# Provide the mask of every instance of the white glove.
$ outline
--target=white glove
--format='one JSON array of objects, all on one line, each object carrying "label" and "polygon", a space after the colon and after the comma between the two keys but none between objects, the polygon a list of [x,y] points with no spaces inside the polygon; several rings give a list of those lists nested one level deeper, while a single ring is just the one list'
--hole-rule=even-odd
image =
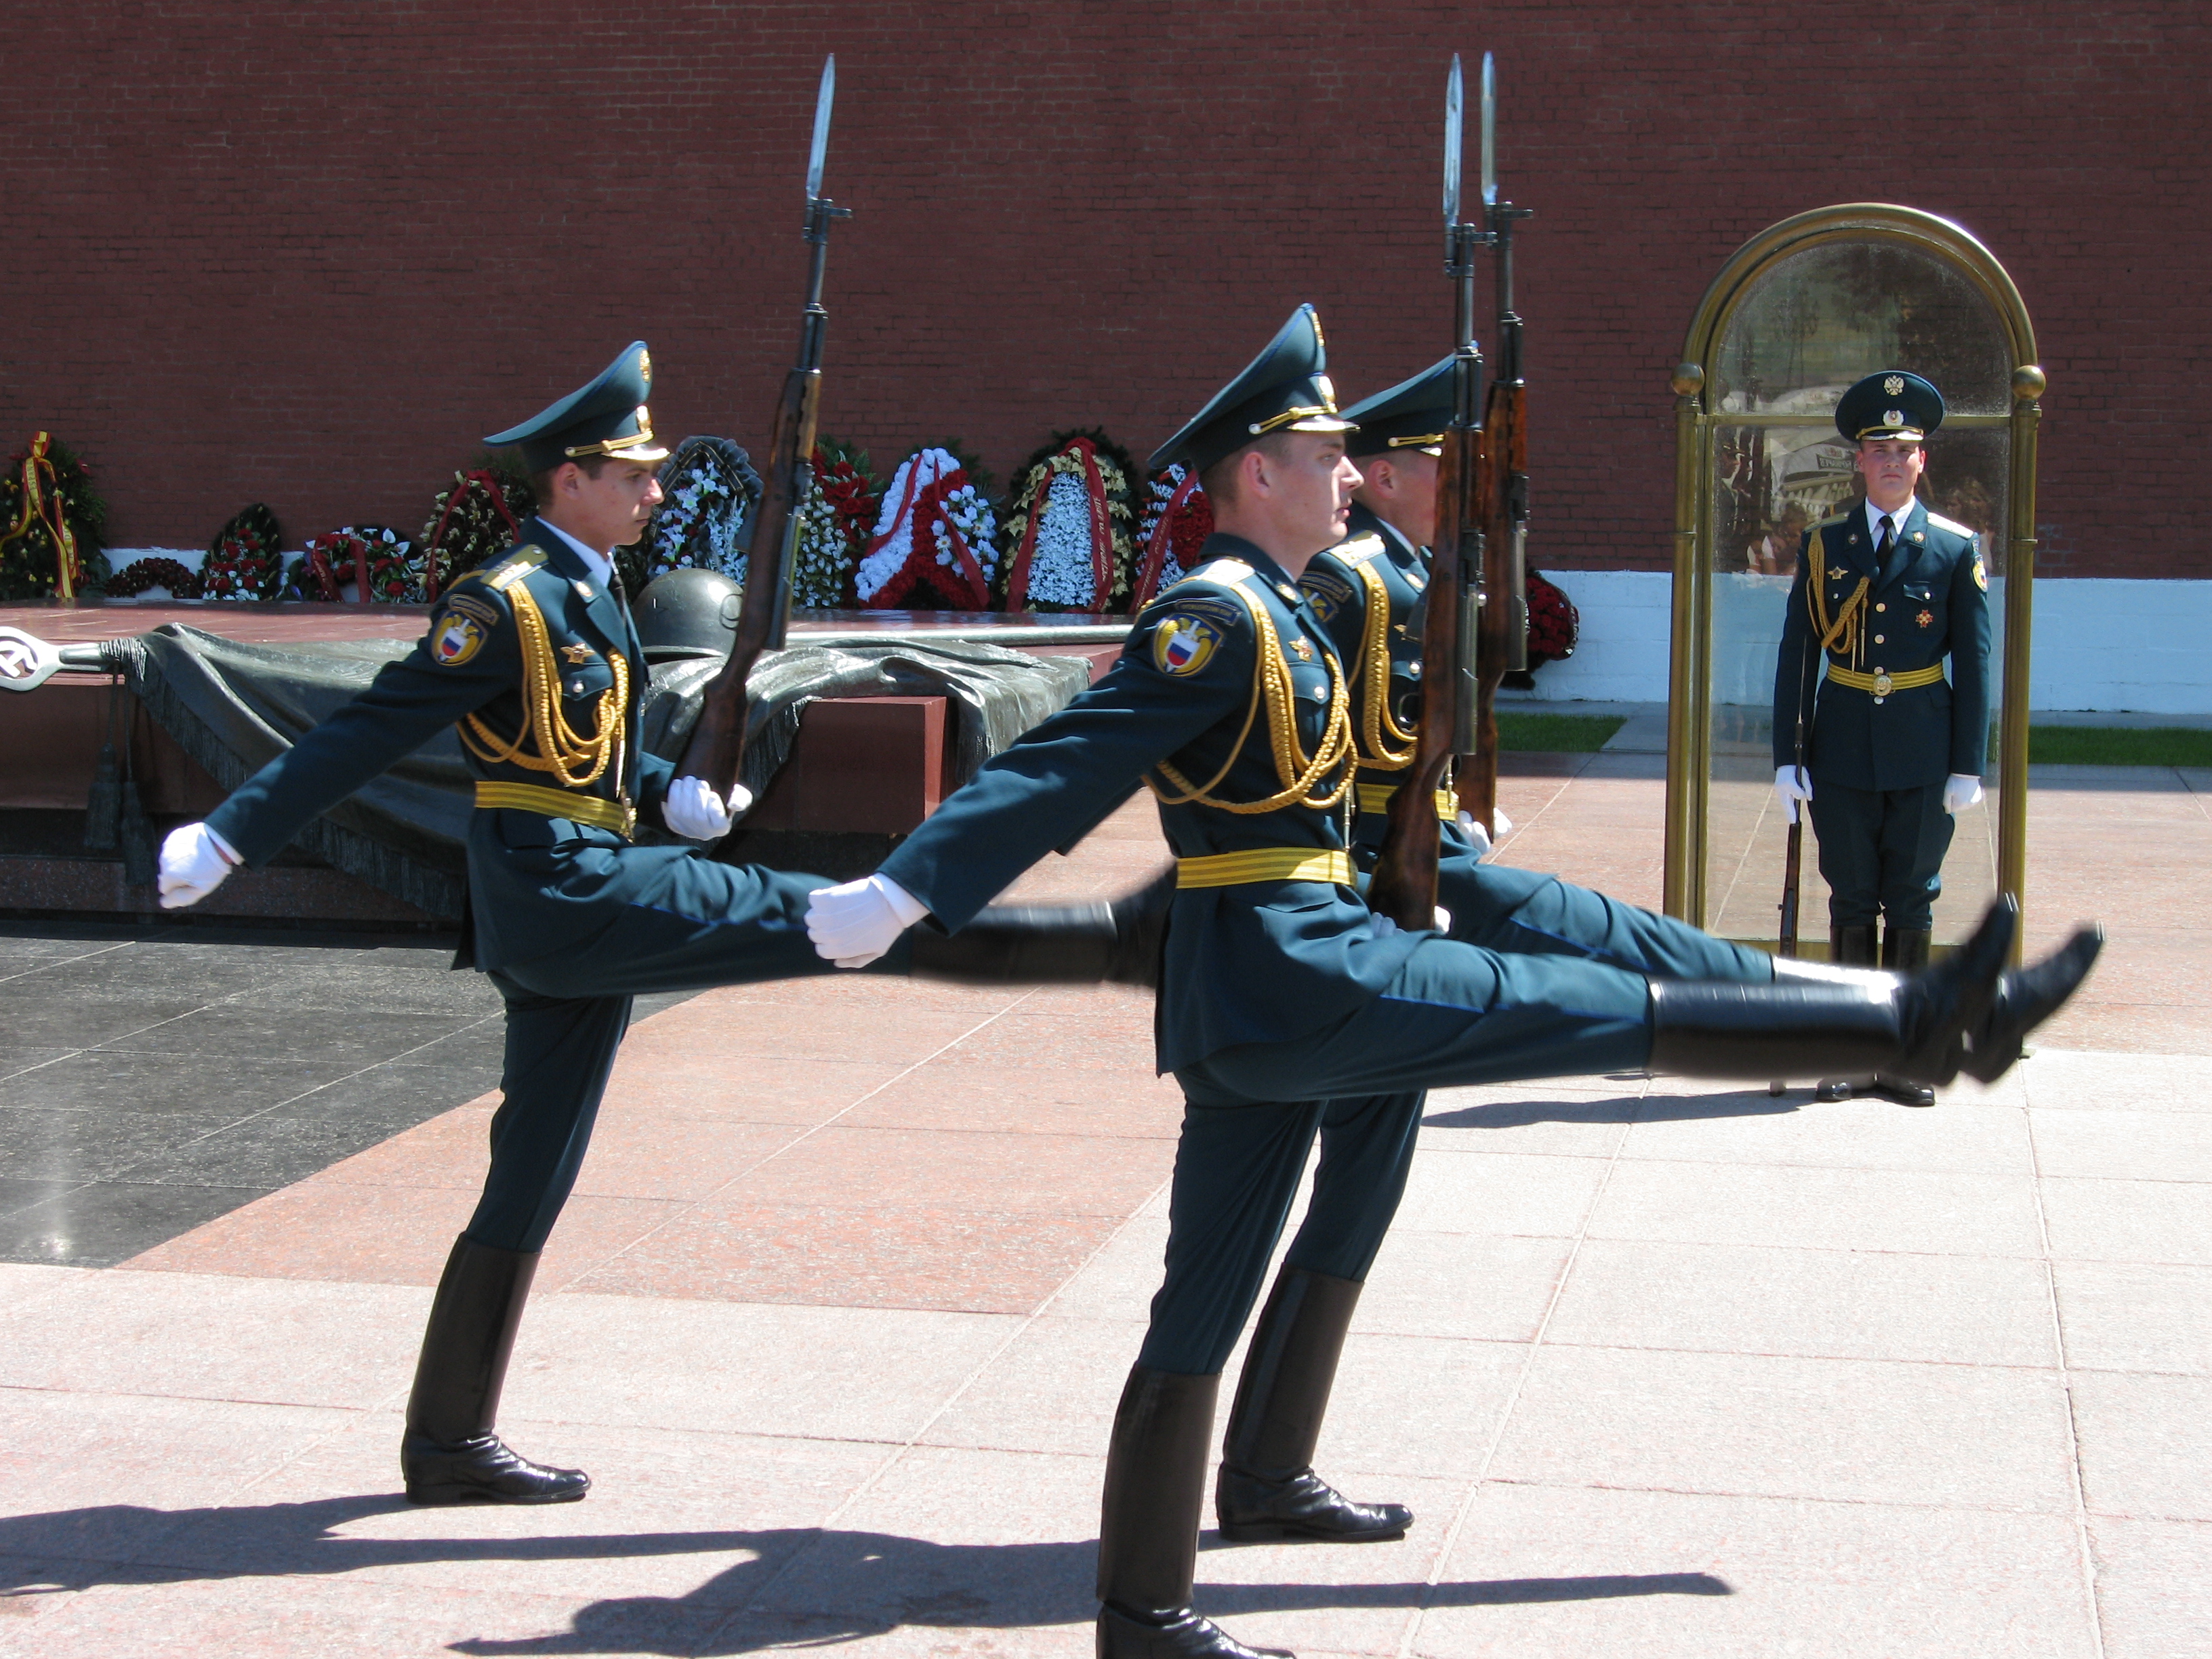
[{"label": "white glove", "polygon": [[907,928],[927,915],[927,908],[895,883],[879,875],[814,891],[806,916],[807,932],[818,954],[841,968],[858,969],[882,956]]},{"label": "white glove", "polygon": [[703,780],[693,775],[676,778],[669,787],[662,808],[663,819],[672,832],[687,839],[700,842],[715,842],[728,833],[735,818],[743,815],[752,803],[751,793],[742,785],[733,785],[726,804]]},{"label": "white glove", "polygon": [[[1459,828],[1475,843],[1479,858],[1486,855],[1492,848],[1492,836],[1471,811],[1462,810],[1457,813],[1455,821]],[[1501,839],[1512,832],[1514,825],[1502,806],[1493,805],[1497,838]]]},{"label": "white glove", "polygon": [[1814,795],[1808,774],[1800,768],[1786,765],[1777,769],[1773,788],[1784,812],[1786,822],[1793,824],[1798,822],[1798,803],[1809,803]]},{"label": "white glove", "polygon": [[1449,909],[1441,904],[1437,904],[1433,908],[1435,930],[1441,933],[1449,933],[1452,925],[1452,916]]},{"label": "white glove", "polygon": [[161,908],[176,910],[196,903],[216,890],[240,860],[240,855],[203,822],[179,826],[165,838],[159,858],[158,885]]},{"label": "white glove", "polygon": [[1951,775],[1947,780],[1944,788],[1943,806],[1946,812],[1954,815],[1965,809],[1980,804],[1984,799],[1984,788],[1979,777],[1967,775]]}]

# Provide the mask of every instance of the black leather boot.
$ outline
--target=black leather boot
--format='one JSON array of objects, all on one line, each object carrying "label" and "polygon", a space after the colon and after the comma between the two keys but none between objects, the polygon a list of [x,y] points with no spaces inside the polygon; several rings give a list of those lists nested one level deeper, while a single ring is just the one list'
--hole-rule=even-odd
[{"label": "black leather boot", "polygon": [[[1876,930],[1875,924],[1847,926],[1832,925],[1830,963],[1840,968],[1872,968],[1877,963]],[[1822,1079],[1816,1083],[1814,1095],[1816,1101],[1832,1103],[1850,1100],[1859,1087],[1871,1087],[1872,1078],[1858,1079]]]},{"label": "black leather boot", "polygon": [[469,1503],[542,1504],[580,1500],[591,1484],[583,1471],[535,1465],[510,1450],[493,1432],[502,1384],[538,1255],[479,1246],[464,1236],[456,1241],[435,1295],[407,1412],[401,1458],[408,1498],[423,1505]]},{"label": "black leather boot", "polygon": [[973,984],[1113,982],[1157,988],[1168,912],[1175,890],[1175,872],[1170,868],[1150,884],[1110,902],[1075,904],[992,905],[950,938],[925,927],[914,929],[911,971],[915,976]]},{"label": "black leather boot", "polygon": [[2061,949],[2033,966],[2003,975],[1994,1000],[1982,1018],[1968,1027],[1962,1043],[1961,1069],[1981,1082],[1992,1084],[2021,1057],[2024,1036],[2063,1005],[2090,972],[2102,948],[2102,929],[2092,923],[2078,929]]},{"label": "black leather boot", "polygon": [[1194,1610],[1192,1601],[1196,1553],[1218,1376],[1170,1373],[1139,1367],[1132,1370],[1115,1416],[1105,1476],[1099,1546],[1097,1592],[1102,1605],[1096,1628],[1097,1659],[1291,1659],[1283,1650],[1248,1649]]},{"label": "black leather boot", "polygon": [[[1930,929],[1903,929],[1889,925],[1884,928],[1881,950],[1881,965],[1887,969],[1910,975],[1927,967],[1932,939]],[[1934,1090],[1905,1079],[1878,1073],[1870,1079],[1870,1091],[1909,1107],[1931,1107],[1936,1103]]]},{"label": "black leather boot", "polygon": [[1994,903],[1972,938],[1941,963],[1911,979],[1798,964],[1769,985],[1719,981],[1653,981],[1650,986],[1654,1025],[1650,1071],[1726,1079],[1870,1075],[1880,1070],[1937,1086],[1950,1082],[1963,1065],[1970,1033],[1989,1032],[1981,1041],[2001,1046],[2004,1033],[1988,1024],[2017,927],[2017,905],[2005,897]]},{"label": "black leather boot", "polygon": [[1286,1267],[1280,1273],[1253,1335],[1234,1402],[1214,1493],[1220,1536],[1238,1542],[1290,1539],[1344,1542],[1377,1541],[1401,1538],[1413,1522],[1412,1511],[1400,1504],[1365,1504],[1349,1502],[1316,1474],[1311,1462],[1343,1345],[1362,1287],[1359,1282]]}]

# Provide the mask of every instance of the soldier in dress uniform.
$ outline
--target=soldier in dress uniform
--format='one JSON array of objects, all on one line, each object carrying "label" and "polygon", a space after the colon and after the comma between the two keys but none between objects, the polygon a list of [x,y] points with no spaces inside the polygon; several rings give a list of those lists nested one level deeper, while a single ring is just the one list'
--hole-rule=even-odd
[{"label": "soldier in dress uniform", "polygon": [[2094,957],[2094,933],[2025,974],[2002,975],[2016,913],[1997,906],[1970,945],[1917,978],[1762,957],[1740,979],[1664,979],[1563,940],[1545,955],[1484,948],[1378,919],[1362,901],[1346,834],[1358,755],[1356,700],[1330,631],[1297,580],[1318,551],[1342,539],[1359,472],[1347,456],[1316,319],[1310,306],[1151,460],[1153,471],[1178,459],[1200,473],[1218,526],[1194,572],[1146,608],[1107,677],[989,763],[872,877],[817,894],[807,921],[818,951],[845,965],[866,964],[916,922],[952,932],[1045,852],[1078,841],[1141,781],[1152,788],[1177,866],[1157,1013],[1158,1061],[1185,1093],[1164,1280],[1111,1431],[1102,1515],[1097,1650],[1103,1659],[1242,1659],[1247,1650],[1192,1607],[1195,1554],[1219,1374],[1255,1301],[1316,1132],[1334,1116],[1340,1133],[1317,1167],[1312,1206],[1287,1259],[1302,1287],[1254,1341],[1217,1504],[1228,1535],[1389,1536],[1411,1521],[1402,1506],[1351,1504],[1313,1474],[1310,1452],[1351,1299],[1396,1204],[1417,1115],[1390,1105],[1432,1087],[1627,1068],[1750,1079],[1846,1065],[1946,1081],[1963,1062],[1994,1076],[2018,1056],[2021,1034],[2063,1001]]},{"label": "soldier in dress uniform", "polygon": [[[1865,501],[1808,530],[1802,545],[1778,657],[1772,737],[1777,793],[1793,822],[1800,803],[1808,803],[1822,875],[1830,886],[1832,961],[1913,970],[1928,961],[1935,900],[1957,811],[1982,800],[1989,716],[1987,574],[1975,531],[1930,512],[1915,496],[1925,467],[1924,440],[1944,419],[1944,399],[1930,382],[1898,369],[1863,378],[1838,400],[1836,425],[1856,447]],[[1910,1104],[1932,1105],[1933,1092],[1912,1080],[1879,1076],[1874,1089]],[[1847,1097],[1848,1083],[1825,1083],[1824,1097]]]},{"label": "soldier in dress uniform", "polygon": [[[540,1467],[512,1452],[494,1432],[497,1401],[538,1256],[574,1183],[635,995],[825,972],[803,928],[808,897],[829,878],[714,862],[693,846],[636,844],[641,823],[701,843],[719,839],[750,802],[741,786],[727,799],[641,748],[639,710],[649,673],[617,581],[611,551],[636,539],[660,495],[654,465],[665,457],[647,412],[651,362],[638,342],[583,388],[486,442],[519,446],[542,505],[513,549],[456,580],[436,602],[424,639],[362,692],[238,789],[204,821],[174,830],[162,849],[160,883],[165,908],[198,902],[241,863],[259,868],[308,821],[451,726],[475,781],[460,966],[486,971],[506,1002],[504,1100],[491,1125],[489,1167],[480,1205],[453,1246],[434,1297],[407,1413],[401,1458],[408,1497],[419,1503],[544,1503],[580,1499],[590,1484],[583,1471]],[[1001,909],[978,951],[946,959],[937,939],[902,944],[885,966],[955,979],[1153,982],[1158,944],[1139,904]]]}]

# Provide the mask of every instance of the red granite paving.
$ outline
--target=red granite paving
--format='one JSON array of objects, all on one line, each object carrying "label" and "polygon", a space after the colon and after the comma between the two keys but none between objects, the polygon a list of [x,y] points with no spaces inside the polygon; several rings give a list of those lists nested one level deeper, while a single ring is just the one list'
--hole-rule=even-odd
[{"label": "red granite paving", "polygon": [[[1167,1178],[1178,1113],[1176,1089],[1152,1073],[1150,1000],[1115,987],[985,991],[859,974],[710,992],[641,1024],[626,1043],[576,1194],[548,1254],[547,1281],[630,1294],[1007,1311],[1034,1308]],[[2112,940],[2097,978],[2045,1034],[2050,1047],[2156,1053],[2212,1052],[2212,896],[2193,875],[2212,861],[2212,817],[2177,777],[2126,792],[2094,786],[2040,788],[2031,797],[2031,939],[2047,945],[2078,915],[2103,917]],[[427,1285],[480,1181],[489,1097],[440,1117],[137,1258],[140,1268]],[[1501,780],[1500,800],[1517,826],[1502,856],[1656,905],[1662,880],[1662,790],[1656,757],[1540,758]],[[1023,896],[1079,898],[1119,892],[1158,870],[1164,855],[1149,801],[1136,798],[1066,859],[1049,858],[1014,890]]]}]

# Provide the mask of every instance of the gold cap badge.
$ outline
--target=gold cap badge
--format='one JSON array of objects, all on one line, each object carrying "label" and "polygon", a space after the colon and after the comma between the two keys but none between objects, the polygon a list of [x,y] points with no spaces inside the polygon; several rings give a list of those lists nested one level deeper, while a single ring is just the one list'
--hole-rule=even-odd
[{"label": "gold cap badge", "polygon": [[1885,378],[1883,387],[1886,395],[1893,398],[1900,397],[1905,386],[1903,377],[1898,374],[1891,374]]}]

